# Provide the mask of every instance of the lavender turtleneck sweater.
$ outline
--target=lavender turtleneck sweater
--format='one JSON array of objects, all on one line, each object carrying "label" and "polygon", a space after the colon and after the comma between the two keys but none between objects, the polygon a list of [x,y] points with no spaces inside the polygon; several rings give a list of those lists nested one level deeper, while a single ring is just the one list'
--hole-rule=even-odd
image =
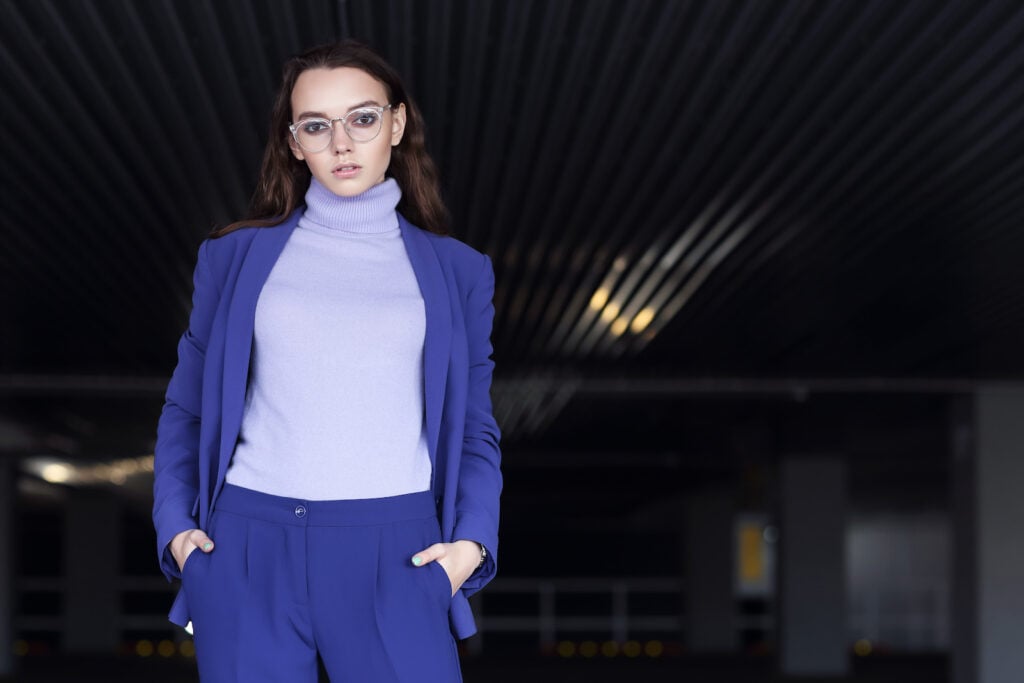
[{"label": "lavender turtleneck sweater", "polygon": [[353,198],[338,197],[313,179],[306,196],[306,209],[262,289],[256,311],[252,365],[239,441],[227,473],[227,482],[266,493],[309,500],[354,499],[400,495],[429,489],[431,472],[424,428],[422,358],[425,329],[424,303],[402,239],[395,210],[402,193],[392,178]]}]

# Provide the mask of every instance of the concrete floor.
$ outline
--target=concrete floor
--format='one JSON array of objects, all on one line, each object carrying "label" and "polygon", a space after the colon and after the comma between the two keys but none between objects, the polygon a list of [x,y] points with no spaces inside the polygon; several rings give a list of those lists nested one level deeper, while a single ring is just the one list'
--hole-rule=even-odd
[{"label": "concrete floor", "polygon": [[[826,680],[832,683],[947,683],[948,662],[944,656],[927,657],[888,657],[857,660],[851,677],[827,679],[789,679],[775,674],[775,662],[770,658],[681,658],[669,660],[572,660],[528,658],[501,659],[492,657],[466,660],[463,667],[465,683],[574,683],[599,683],[624,681],[630,683],[661,683],[685,681],[689,683],[790,683]],[[197,683],[194,661],[178,659],[30,657],[19,660],[19,673],[8,681],[23,683]]]}]

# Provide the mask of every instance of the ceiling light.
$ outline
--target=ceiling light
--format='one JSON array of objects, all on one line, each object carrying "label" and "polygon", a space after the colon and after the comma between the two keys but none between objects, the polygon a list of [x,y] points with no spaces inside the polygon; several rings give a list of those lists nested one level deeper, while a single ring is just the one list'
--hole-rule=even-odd
[{"label": "ceiling light", "polygon": [[633,319],[630,327],[633,333],[638,334],[644,331],[654,318],[655,312],[653,308],[649,307],[642,308]]},{"label": "ceiling light", "polygon": [[620,306],[613,301],[608,303],[601,314],[601,319],[606,323],[611,323],[618,315],[620,311]]},{"label": "ceiling light", "polygon": [[56,484],[68,482],[74,472],[72,467],[64,463],[51,463],[45,465],[40,469],[39,474],[45,481]]}]

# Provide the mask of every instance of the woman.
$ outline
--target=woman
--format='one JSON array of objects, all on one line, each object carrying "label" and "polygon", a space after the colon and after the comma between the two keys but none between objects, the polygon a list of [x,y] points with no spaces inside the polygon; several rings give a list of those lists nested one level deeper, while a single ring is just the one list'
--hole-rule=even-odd
[{"label": "woman", "polygon": [[455,641],[476,631],[467,598],[494,577],[501,477],[498,433],[490,403],[493,272],[488,258],[445,234],[444,213],[433,164],[425,151],[422,119],[396,73],[381,57],[360,43],[344,42],[311,50],[286,62],[250,218],[217,231],[200,248],[194,276],[193,308],[157,430],[154,515],[160,564],[166,576],[183,580],[170,619],[181,625],[192,622],[200,675],[203,682],[316,681],[319,656],[333,681],[461,681]]}]

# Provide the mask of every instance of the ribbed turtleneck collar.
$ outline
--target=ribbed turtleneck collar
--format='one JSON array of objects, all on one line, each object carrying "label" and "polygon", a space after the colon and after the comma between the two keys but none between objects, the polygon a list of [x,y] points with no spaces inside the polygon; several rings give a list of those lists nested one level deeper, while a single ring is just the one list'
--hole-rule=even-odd
[{"label": "ribbed turtleneck collar", "polygon": [[332,231],[363,234],[378,234],[398,229],[396,207],[402,195],[397,182],[391,177],[356,196],[344,197],[336,195],[313,178],[305,196],[306,210],[300,221],[300,227],[304,223]]}]

